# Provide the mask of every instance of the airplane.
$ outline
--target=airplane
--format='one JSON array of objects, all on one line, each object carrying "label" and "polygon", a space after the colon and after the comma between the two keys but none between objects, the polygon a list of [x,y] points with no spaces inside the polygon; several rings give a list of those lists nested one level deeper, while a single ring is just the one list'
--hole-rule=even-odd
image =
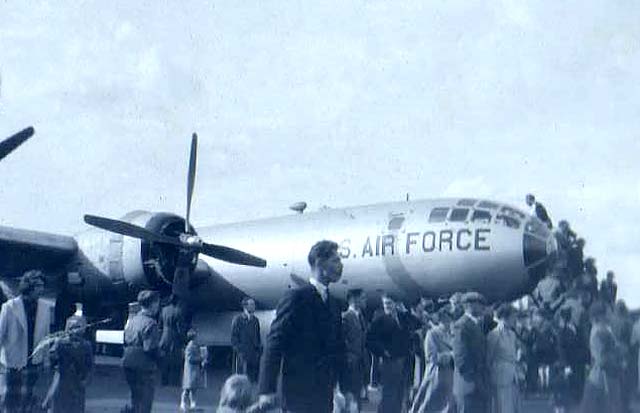
[{"label": "airplane", "polygon": [[[256,312],[265,328],[274,316],[273,310],[286,290],[306,281],[308,276],[307,254],[313,244],[322,238],[337,241],[344,266],[342,280],[329,290],[343,300],[349,288],[363,288],[373,300],[383,292],[393,292],[408,303],[423,297],[440,298],[461,291],[479,291],[492,302],[516,299],[532,291],[553,262],[557,249],[555,237],[541,221],[512,206],[486,199],[454,198],[406,201],[305,212],[306,204],[298,203],[292,207],[297,213],[280,217],[206,227],[197,230],[191,225],[190,208],[195,183],[197,136],[193,134],[187,184],[187,206],[185,216],[164,212],[132,211],[118,220],[86,214],[85,221],[94,227],[72,237],[0,226],[0,273],[6,278],[16,277],[35,265],[48,275],[48,283],[61,309],[81,301],[87,317],[103,317],[107,314],[123,326],[128,303],[135,301],[136,292],[145,288],[157,289],[167,295],[175,292],[174,273],[179,249],[190,251],[194,257],[188,280],[188,303],[194,312],[193,323],[205,345],[230,345],[230,319],[239,311],[241,299],[247,296],[254,298],[260,311]],[[221,244],[210,244],[202,240],[215,240]]]}]

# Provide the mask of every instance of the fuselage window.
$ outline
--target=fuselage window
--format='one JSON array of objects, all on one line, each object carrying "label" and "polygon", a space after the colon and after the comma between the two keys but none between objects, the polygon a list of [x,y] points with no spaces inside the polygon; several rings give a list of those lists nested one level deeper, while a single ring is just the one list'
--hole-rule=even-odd
[{"label": "fuselage window", "polygon": [[474,210],[471,221],[473,222],[490,223],[491,221],[492,216],[490,212],[489,211],[481,210]]},{"label": "fuselage window", "polygon": [[460,199],[457,203],[458,206],[463,206],[470,207],[474,206],[477,201],[474,199]]},{"label": "fuselage window", "polygon": [[448,213],[449,212],[449,208],[434,208],[431,212],[429,216],[429,222],[436,223],[445,221]]},{"label": "fuselage window", "polygon": [[388,227],[389,230],[397,230],[401,228],[406,218],[402,215],[398,215],[392,217],[389,222]]},{"label": "fuselage window", "polygon": [[449,220],[451,222],[462,222],[466,221],[469,211],[469,209],[465,208],[454,208],[451,213]]},{"label": "fuselage window", "polygon": [[498,204],[488,201],[481,201],[478,205],[479,208],[493,209],[497,209],[499,206]]}]

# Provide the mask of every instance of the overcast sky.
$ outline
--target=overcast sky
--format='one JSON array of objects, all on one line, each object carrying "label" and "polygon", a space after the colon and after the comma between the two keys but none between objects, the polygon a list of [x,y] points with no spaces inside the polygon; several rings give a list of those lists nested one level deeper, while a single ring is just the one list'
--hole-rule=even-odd
[{"label": "overcast sky", "polygon": [[526,192],[536,193],[555,221],[566,218],[587,241],[587,254],[596,256],[601,275],[609,268],[616,270],[622,297],[640,307],[638,206],[640,201],[640,1],[517,1],[438,0],[434,1],[243,1],[33,2],[5,1],[0,3],[0,136],[6,136],[28,125],[35,125],[37,136],[0,164],[0,224],[67,234],[83,230],[82,214],[93,213],[116,217],[135,209],[162,210],[183,213],[189,138],[194,130],[200,134],[199,171],[193,210],[196,225],[286,214],[288,204],[305,199],[313,210],[325,204],[337,207],[404,199],[406,192],[414,199],[450,196],[483,197],[520,205]]}]

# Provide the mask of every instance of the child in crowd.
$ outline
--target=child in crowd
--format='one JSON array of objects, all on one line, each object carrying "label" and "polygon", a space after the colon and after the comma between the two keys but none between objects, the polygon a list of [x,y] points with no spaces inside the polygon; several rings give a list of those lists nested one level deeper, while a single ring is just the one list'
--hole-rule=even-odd
[{"label": "child in crowd", "polygon": [[182,392],[180,408],[183,411],[196,408],[195,390],[201,387],[202,375],[202,365],[203,359],[199,347],[196,343],[197,332],[192,329],[187,332],[187,338],[188,342],[185,351],[183,374]]}]

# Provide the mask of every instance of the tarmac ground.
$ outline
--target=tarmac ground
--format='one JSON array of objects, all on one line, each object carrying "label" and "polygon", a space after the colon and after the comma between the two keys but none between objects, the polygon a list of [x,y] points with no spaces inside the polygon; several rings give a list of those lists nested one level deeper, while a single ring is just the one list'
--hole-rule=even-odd
[{"label": "tarmac ground", "polygon": [[[114,362],[107,365],[99,364],[95,367],[87,392],[86,412],[91,413],[119,413],[124,406],[129,402],[129,389],[127,385],[121,368]],[[229,372],[225,369],[216,369],[208,372],[207,379],[207,388],[201,389],[196,395],[199,408],[193,412],[211,413],[215,412],[221,387]],[[171,387],[157,385],[156,390],[153,411],[160,413],[175,413],[179,411],[178,407],[181,391],[180,387]],[[522,413],[552,413],[553,409],[549,397],[537,397],[524,400]],[[43,395],[51,377],[47,376],[39,380],[39,390]],[[372,413],[376,411],[372,404],[367,404],[362,412]],[[640,405],[635,402],[632,411],[640,413]]]}]

